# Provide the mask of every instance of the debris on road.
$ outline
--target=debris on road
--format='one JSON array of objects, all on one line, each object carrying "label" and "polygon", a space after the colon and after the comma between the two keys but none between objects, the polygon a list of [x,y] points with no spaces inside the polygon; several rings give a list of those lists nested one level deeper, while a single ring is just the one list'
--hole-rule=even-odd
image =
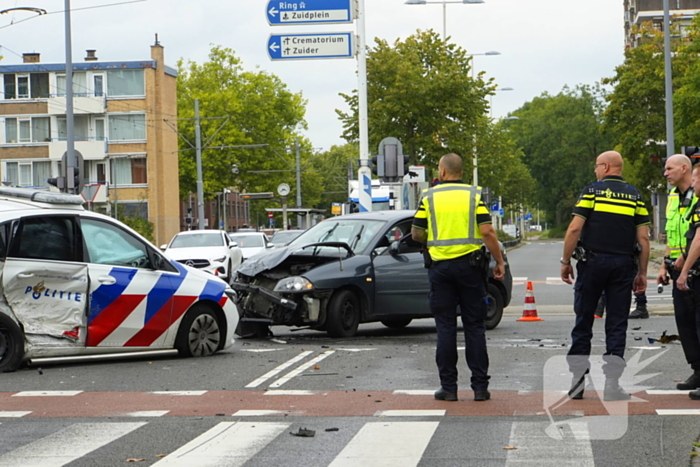
[{"label": "debris on road", "polygon": [[339,428],[335,427],[331,427],[333,428],[326,428],[325,431],[328,432],[335,432],[339,431]]},{"label": "debris on road", "polygon": [[648,338],[649,343],[660,342],[658,343],[666,344],[670,343],[674,341],[678,341],[679,344],[680,342],[681,338],[677,335],[666,335],[667,331],[663,331],[663,332],[660,338],[656,339],[652,338]]},{"label": "debris on road", "polygon": [[300,429],[296,432],[290,432],[291,435],[299,437],[314,437],[315,435],[315,431],[304,428],[298,428]]}]

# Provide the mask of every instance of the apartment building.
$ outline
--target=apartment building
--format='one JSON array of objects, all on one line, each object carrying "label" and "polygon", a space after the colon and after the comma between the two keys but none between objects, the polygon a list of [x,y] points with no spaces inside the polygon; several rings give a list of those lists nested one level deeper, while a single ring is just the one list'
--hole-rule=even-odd
[{"label": "apartment building", "polygon": [[[638,46],[640,42],[640,38],[636,37],[632,31],[632,27],[647,22],[651,22],[653,26],[660,30],[663,30],[663,0],[624,0],[625,36],[625,44],[627,48],[633,48]],[[679,22],[681,36],[685,36],[685,30],[693,18],[700,10],[700,0],[669,0],[669,12],[675,21]]]},{"label": "apartment building", "polygon": [[[167,243],[180,229],[180,212],[178,166],[178,138],[175,129],[177,123],[176,70],[165,65],[163,47],[157,43],[150,47],[150,59],[127,61],[99,61],[94,50],[88,50],[84,62],[73,63],[75,149],[82,155],[84,163],[80,170],[83,182],[82,194],[89,208],[115,216],[140,216],[153,222],[156,244]],[[47,179],[61,175],[61,158],[67,149],[66,106],[66,80],[64,63],[42,63],[38,53],[28,53],[21,64],[0,63],[0,176],[4,185],[49,188]]]}]

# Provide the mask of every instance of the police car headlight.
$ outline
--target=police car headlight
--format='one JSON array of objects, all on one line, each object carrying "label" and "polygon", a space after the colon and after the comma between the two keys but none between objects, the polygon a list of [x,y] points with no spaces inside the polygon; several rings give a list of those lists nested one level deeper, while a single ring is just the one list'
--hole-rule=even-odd
[{"label": "police car headlight", "polygon": [[221,263],[225,261],[226,260],[226,256],[222,256],[220,257],[219,257],[211,259],[211,262],[217,262]]},{"label": "police car headlight", "polygon": [[307,279],[303,277],[299,276],[294,276],[292,277],[284,278],[278,282],[274,289],[275,292],[285,292],[289,293],[298,292],[303,292],[313,290],[314,288],[313,284]]}]

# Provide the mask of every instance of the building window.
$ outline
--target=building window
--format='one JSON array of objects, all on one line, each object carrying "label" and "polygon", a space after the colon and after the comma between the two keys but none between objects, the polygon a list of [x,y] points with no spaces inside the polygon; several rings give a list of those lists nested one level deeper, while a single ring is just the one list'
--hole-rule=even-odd
[{"label": "building window", "polygon": [[114,184],[118,186],[121,185],[147,184],[147,160],[145,157],[141,158],[117,158],[113,159],[114,167]]},{"label": "building window", "polygon": [[47,179],[51,177],[51,162],[47,160],[42,161],[5,162],[5,182],[10,182],[11,186],[30,187],[41,187],[48,186]]},{"label": "building window", "polygon": [[109,97],[124,96],[145,96],[145,89],[144,72],[141,68],[140,70],[107,70],[107,94]]},{"label": "building window", "polygon": [[[86,73],[73,73],[73,92],[75,96],[87,96],[88,92],[86,80]],[[65,97],[66,93],[66,77],[65,73],[60,75],[56,75],[56,80],[57,86],[56,95],[60,97]]]},{"label": "building window", "polygon": [[145,114],[134,114],[132,115],[113,115],[109,116],[109,142],[120,141],[146,140]]},{"label": "building window", "polygon": [[20,118],[12,117],[5,119],[5,143],[32,143],[50,141],[50,117]]},{"label": "building window", "polygon": [[[74,139],[77,140],[85,141],[89,139],[88,125],[89,121],[89,117],[86,115],[74,115]],[[58,118],[57,120],[58,134],[59,141],[67,141],[67,122],[66,118]]]},{"label": "building window", "polygon": [[3,78],[4,86],[4,98],[9,99],[46,98],[49,94],[48,73],[34,73],[32,74],[19,75],[15,74],[4,74]]}]

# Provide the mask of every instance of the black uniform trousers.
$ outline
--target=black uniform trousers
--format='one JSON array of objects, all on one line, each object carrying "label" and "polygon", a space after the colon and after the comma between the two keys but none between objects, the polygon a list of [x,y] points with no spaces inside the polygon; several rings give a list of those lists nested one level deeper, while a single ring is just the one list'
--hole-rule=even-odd
[{"label": "black uniform trousers", "polygon": [[430,291],[429,299],[431,311],[435,319],[437,331],[437,341],[436,360],[442,388],[448,392],[456,392],[458,387],[458,378],[457,363],[458,359],[457,344],[457,307],[459,304],[465,339],[465,351],[467,364],[472,373],[471,386],[473,390],[487,390],[490,376],[487,374],[489,362],[486,344],[484,321],[487,313],[485,280],[481,272],[471,265],[467,256],[454,259],[434,262],[429,269]]},{"label": "black uniform trousers", "polygon": [[697,277],[693,278],[692,286],[692,290],[685,292],[678,289],[675,282],[681,273],[674,269],[670,271],[673,282],[672,294],[674,307],[674,314],[679,336],[686,359],[692,369],[700,371],[700,326],[700,278]]},{"label": "black uniform trousers", "polygon": [[[606,377],[619,377],[625,369],[624,356],[628,318],[631,302],[631,292],[636,270],[633,256],[587,253],[587,261],[579,261],[576,266],[578,275],[574,288],[574,308],[576,319],[572,334],[572,344],[567,356],[570,371],[576,376],[582,376],[589,368],[588,357],[591,351],[591,342],[593,331],[594,315],[599,298],[604,291],[606,296],[607,306],[605,319],[606,351],[603,358],[605,362],[603,369]],[[608,359],[604,356],[615,356]]]}]

